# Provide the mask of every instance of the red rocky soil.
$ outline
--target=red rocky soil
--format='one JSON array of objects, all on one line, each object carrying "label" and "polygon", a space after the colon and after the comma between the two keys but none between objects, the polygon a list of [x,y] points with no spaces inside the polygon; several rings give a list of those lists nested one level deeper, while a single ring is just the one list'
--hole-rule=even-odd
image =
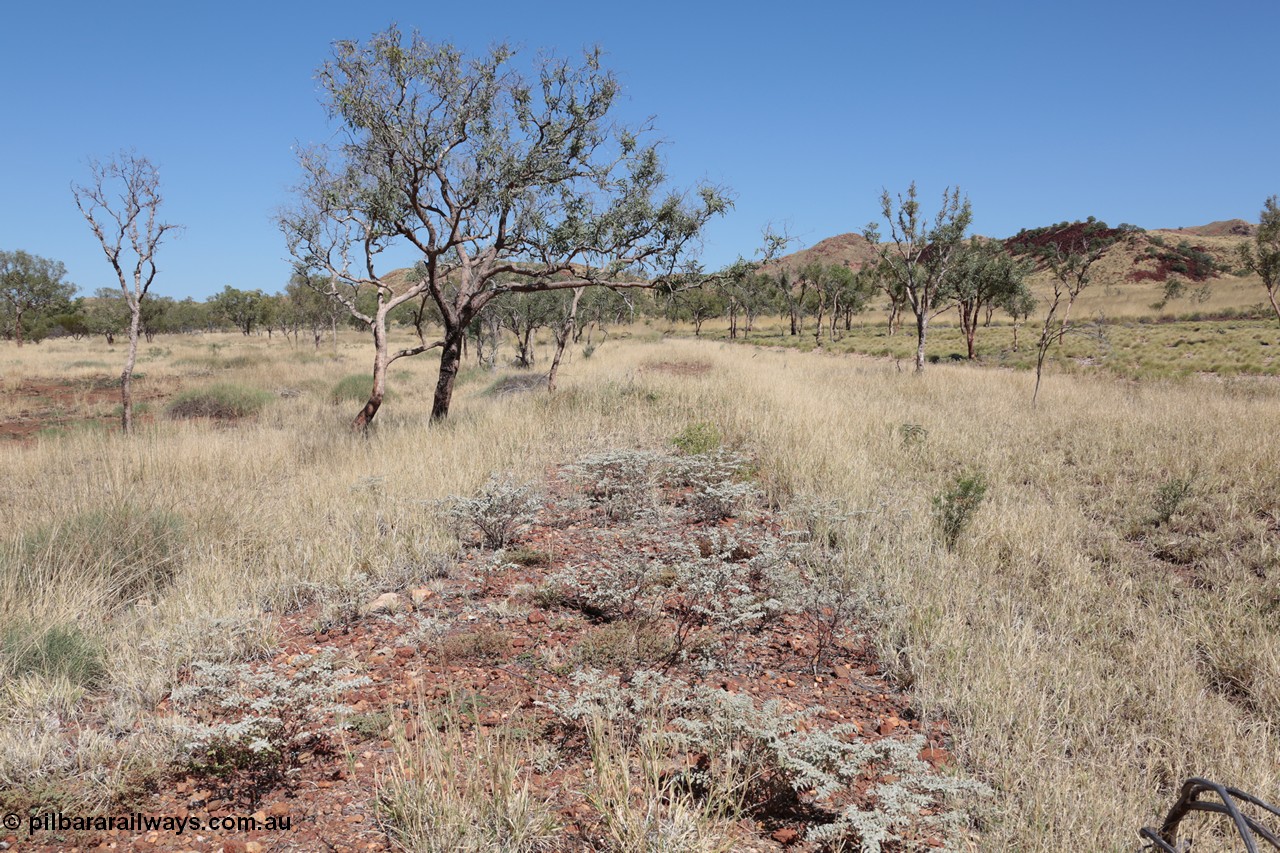
[{"label": "red rocky soil", "polygon": [[[379,725],[350,731],[296,757],[297,771],[290,785],[271,790],[254,802],[220,797],[216,784],[180,773],[141,800],[117,810],[156,816],[288,816],[290,830],[237,833],[150,832],[2,838],[14,850],[299,851],[370,851],[394,849],[375,803],[378,783],[395,763],[394,729],[412,742],[421,730],[420,708],[462,699],[471,707],[473,724],[485,729],[517,723],[526,730],[555,731],[554,714],[539,701],[570,687],[573,670],[591,665],[627,680],[635,669],[665,670],[668,675],[751,696],[757,703],[776,698],[792,711],[817,705],[824,709],[808,726],[855,725],[860,738],[873,740],[923,735],[928,741],[919,758],[942,770],[950,764],[946,722],[921,723],[906,697],[884,680],[871,648],[853,625],[846,627],[815,670],[813,624],[794,614],[726,639],[702,628],[697,641],[724,649],[712,670],[650,651],[647,660],[641,643],[608,645],[612,625],[533,591],[564,565],[600,565],[631,558],[659,558],[683,547],[707,553],[711,539],[730,533],[739,544],[727,559],[744,559],[784,532],[778,518],[758,508],[718,522],[695,522],[679,505],[681,495],[668,493],[663,516],[639,522],[617,522],[572,495],[564,481],[552,479],[536,521],[506,553],[521,562],[487,572],[493,554],[472,545],[444,577],[366,602],[360,617],[318,633],[319,604],[281,616],[275,656],[252,665],[288,672],[299,654],[331,650],[372,681],[342,698],[354,711]],[[530,775],[534,792],[553,799],[564,827],[560,850],[594,849],[599,821],[582,792],[583,773],[591,758],[569,752],[552,771]],[[805,831],[831,815],[803,802],[743,820],[741,850],[807,850]],[[446,627],[443,636],[425,640],[416,626],[427,615]],[[845,802],[866,801],[868,787],[878,780],[864,777],[846,794]],[[916,845],[942,847],[942,840],[922,833]],[[658,645],[671,636],[671,626],[657,626]]]}]

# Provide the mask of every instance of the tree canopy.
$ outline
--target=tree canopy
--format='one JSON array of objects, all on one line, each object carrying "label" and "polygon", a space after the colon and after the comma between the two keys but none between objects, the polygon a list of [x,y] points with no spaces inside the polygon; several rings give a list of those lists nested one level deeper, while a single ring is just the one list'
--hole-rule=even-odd
[{"label": "tree canopy", "polygon": [[[599,50],[587,51],[577,63],[547,55],[525,67],[510,46],[498,45],[480,57],[468,57],[452,45],[431,43],[416,32],[407,37],[394,26],[363,43],[341,40],[318,76],[327,107],[341,127],[339,144],[303,151],[295,204],[279,217],[290,250],[305,268],[326,273],[330,292],[375,333],[375,390],[356,424],[366,425],[382,402],[377,380],[389,361],[437,347],[442,353],[432,417],[447,416],[465,330],[491,300],[503,293],[595,285],[638,286],[686,273],[702,227],[731,204],[724,190],[704,184],[685,191],[670,189],[650,126],[626,127],[611,117],[620,91],[616,78],[601,67]],[[437,305],[444,328],[443,339],[390,353],[385,344],[386,312],[425,293]],[[380,269],[380,255],[393,245],[409,246],[419,254],[414,275],[392,282]],[[354,296],[363,287],[378,294],[372,311],[361,310]]]},{"label": "tree canopy", "polygon": [[23,344],[24,322],[29,324],[32,316],[39,313],[65,309],[75,293],[75,285],[65,280],[66,270],[62,262],[19,251],[0,251],[0,299],[5,303],[12,320],[15,339],[19,346]]}]

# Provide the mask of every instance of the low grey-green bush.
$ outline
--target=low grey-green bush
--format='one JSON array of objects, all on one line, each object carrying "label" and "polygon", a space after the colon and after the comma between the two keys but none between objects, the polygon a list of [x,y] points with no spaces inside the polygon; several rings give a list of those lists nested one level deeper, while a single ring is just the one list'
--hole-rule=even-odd
[{"label": "low grey-green bush", "polygon": [[475,496],[468,498],[453,496],[447,500],[447,515],[461,536],[474,530],[479,532],[486,547],[495,549],[504,548],[532,523],[542,502],[542,493],[531,484],[518,482],[509,477],[493,474]]},{"label": "low grey-green bush", "polygon": [[223,797],[245,802],[255,809],[262,794],[288,782],[299,763],[301,753],[316,746],[335,732],[323,724],[328,716],[348,717],[351,711],[335,702],[342,693],[369,684],[369,679],[340,664],[331,651],[316,656],[302,655],[292,662],[292,671],[279,672],[270,668],[201,661],[192,663],[190,680],[172,691],[173,706],[184,716],[178,730],[184,736],[186,771],[220,786]]}]

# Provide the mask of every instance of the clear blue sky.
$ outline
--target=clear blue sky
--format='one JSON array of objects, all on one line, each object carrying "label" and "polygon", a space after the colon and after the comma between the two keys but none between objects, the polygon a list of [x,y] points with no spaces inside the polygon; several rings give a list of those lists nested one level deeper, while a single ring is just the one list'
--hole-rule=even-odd
[{"label": "clear blue sky", "polygon": [[958,184],[973,199],[976,232],[1003,237],[1022,228],[1093,215],[1148,227],[1174,227],[1236,217],[1255,219],[1265,197],[1280,192],[1280,72],[1276,49],[1280,2],[1243,0],[1221,7],[1201,2],[971,2],[603,3],[272,2],[144,3],[7,3],[1,12],[0,249],[21,249],[62,260],[84,291],[113,284],[109,269],[72,201],[69,183],[86,177],[85,159],[130,147],[160,163],[168,218],[187,230],[162,251],[156,293],[203,298],[227,284],[275,292],[288,280],[287,252],[271,217],[296,177],[293,145],[326,140],[331,133],[312,77],[335,39],[364,38],[394,22],[475,52],[498,40],[565,53],[598,43],[625,87],[628,118],[656,117],[673,179],[684,184],[703,177],[735,189],[738,207],[710,230],[704,260],[713,267],[752,252],[765,222],[784,224],[806,244],[860,227],[876,216],[880,188],[901,189],[914,178],[931,205],[947,184]]}]

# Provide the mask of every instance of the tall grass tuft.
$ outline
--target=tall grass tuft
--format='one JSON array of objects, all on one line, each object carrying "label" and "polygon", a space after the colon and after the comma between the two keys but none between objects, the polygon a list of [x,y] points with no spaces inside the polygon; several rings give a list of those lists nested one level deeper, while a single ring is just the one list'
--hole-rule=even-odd
[{"label": "tall grass tuft", "polygon": [[206,418],[220,420],[236,420],[257,415],[271,399],[271,394],[259,389],[231,383],[221,383],[204,388],[183,392],[175,396],[167,408],[168,415],[175,419]]}]

